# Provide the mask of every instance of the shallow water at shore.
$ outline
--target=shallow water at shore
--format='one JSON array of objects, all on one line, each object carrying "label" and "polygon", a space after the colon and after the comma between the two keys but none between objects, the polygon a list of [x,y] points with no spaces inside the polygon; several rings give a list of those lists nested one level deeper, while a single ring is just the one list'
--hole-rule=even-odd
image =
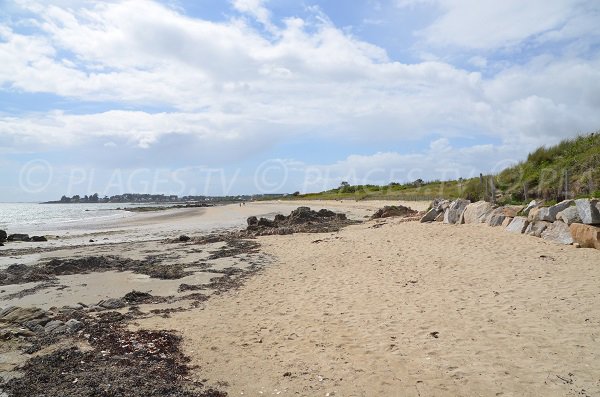
[{"label": "shallow water at shore", "polygon": [[134,206],[132,204],[116,203],[72,204],[52,204],[30,203],[0,203],[0,229],[7,230],[13,230],[18,233],[27,233],[39,230],[59,230],[66,227],[75,226],[79,223],[84,222],[88,224],[108,220],[123,219],[131,216],[131,213],[116,209]]}]

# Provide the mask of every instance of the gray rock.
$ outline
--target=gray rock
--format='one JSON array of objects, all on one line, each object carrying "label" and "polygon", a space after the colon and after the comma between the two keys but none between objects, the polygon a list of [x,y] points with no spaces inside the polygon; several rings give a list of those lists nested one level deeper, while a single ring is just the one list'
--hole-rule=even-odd
[{"label": "gray rock", "polygon": [[507,231],[513,233],[518,233],[523,234],[529,224],[529,222],[526,217],[519,216],[515,217],[505,229]]},{"label": "gray rock", "polygon": [[528,215],[531,209],[532,209],[538,206],[540,204],[535,200],[533,200],[522,210],[524,215]]},{"label": "gray rock", "polygon": [[44,310],[37,308],[25,308],[12,306],[3,310],[0,314],[0,321],[5,323],[24,324],[29,321],[35,320],[39,320],[40,323],[44,323],[48,318],[47,314]]},{"label": "gray rock", "polygon": [[0,243],[4,242],[6,241],[8,236],[7,235],[6,231],[2,230],[0,230]]},{"label": "gray rock", "polygon": [[485,223],[487,215],[491,213],[495,209],[491,203],[484,201],[479,201],[477,202],[468,204],[462,214],[460,223],[472,224],[473,223]]},{"label": "gray rock", "polygon": [[83,323],[75,319],[69,319],[65,324],[66,330],[70,333],[74,333],[78,331],[83,328]]},{"label": "gray rock", "polygon": [[465,208],[470,204],[469,200],[462,199],[454,200],[446,210],[444,214],[444,223],[449,224],[454,224],[458,223]]},{"label": "gray rock", "polygon": [[542,221],[553,222],[557,220],[557,214],[562,211],[568,208],[573,204],[573,200],[565,200],[550,207],[541,207],[532,209],[529,213],[528,218],[530,222]]},{"label": "gray rock", "polygon": [[450,201],[445,199],[439,198],[435,198],[431,203],[429,207],[431,209],[435,209],[439,212],[443,212],[449,207],[450,203]]},{"label": "gray rock", "polygon": [[568,225],[570,225],[573,223],[581,223],[581,218],[579,217],[579,213],[576,206],[572,206],[563,210],[556,215],[557,220],[561,220]]},{"label": "gray rock", "polygon": [[68,313],[79,310],[83,309],[83,306],[79,304],[74,304],[76,305],[66,305],[60,308],[59,311],[59,312],[64,313]]},{"label": "gray rock", "polygon": [[98,307],[99,306],[105,309],[109,309],[113,310],[114,309],[118,309],[123,307],[127,305],[125,303],[122,299],[114,298],[108,298],[110,299],[103,300],[98,303]]},{"label": "gray rock", "polygon": [[435,219],[436,222],[443,222],[445,213],[444,212],[440,212]]},{"label": "gray rock", "polygon": [[577,210],[580,218],[584,224],[600,224],[600,212],[598,200],[594,199],[579,199],[575,201]]},{"label": "gray rock", "polygon": [[546,240],[566,245],[571,244],[574,242],[568,225],[561,221],[557,221],[553,223],[550,223],[546,229],[542,232],[541,237]]},{"label": "gray rock", "polygon": [[421,218],[420,222],[422,223],[431,222],[435,221],[436,217],[442,212],[440,210],[439,212],[436,208],[432,208]]},{"label": "gray rock", "polygon": [[36,242],[44,242],[48,241],[46,237],[44,236],[32,236],[31,239],[31,241]]},{"label": "gray rock", "polygon": [[504,221],[507,217],[505,215],[501,214],[495,214],[489,217],[488,217],[486,222],[488,226],[496,227],[502,225]]},{"label": "gray rock", "polygon": [[511,223],[514,218],[512,217],[505,217],[505,218],[502,223],[501,226],[505,228]]},{"label": "gray rock", "polygon": [[525,232],[525,234],[534,236],[539,238],[544,230],[552,223],[545,221],[535,221],[537,222],[530,223],[527,228]]},{"label": "gray rock", "polygon": [[54,320],[49,322],[45,325],[44,330],[47,333],[60,333],[60,332],[65,330],[66,328],[64,322],[63,322],[59,320]]},{"label": "gray rock", "polygon": [[566,209],[570,207],[574,204],[574,200],[565,200],[550,207],[549,206],[549,211],[548,215],[549,219],[542,219],[548,221],[553,222],[557,220],[557,214]]}]

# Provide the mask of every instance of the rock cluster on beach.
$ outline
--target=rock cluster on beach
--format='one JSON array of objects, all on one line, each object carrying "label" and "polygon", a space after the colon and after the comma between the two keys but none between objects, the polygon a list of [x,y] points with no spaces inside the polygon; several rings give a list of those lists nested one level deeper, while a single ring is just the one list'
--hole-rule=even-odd
[{"label": "rock cluster on beach", "polygon": [[338,231],[342,227],[358,222],[347,219],[345,214],[335,212],[325,209],[317,211],[312,210],[308,207],[299,207],[287,216],[278,213],[273,220],[265,218],[249,217],[247,220],[248,227],[242,233],[249,237],[268,235],[283,235],[297,233],[310,233]]},{"label": "rock cluster on beach", "polygon": [[499,206],[484,201],[472,202],[460,198],[452,202],[441,199],[435,199],[431,204],[430,208],[421,219],[421,223],[439,221],[448,224],[458,224],[483,223],[494,227],[503,226],[506,231],[519,234],[525,234],[562,244],[576,244],[576,246],[600,249],[600,202],[595,199],[588,199],[566,200],[551,206],[544,206],[542,202],[532,201],[526,206],[511,205]]},{"label": "rock cluster on beach", "polygon": [[14,242],[18,241],[23,242],[45,242],[49,240],[44,236],[31,236],[31,237],[27,234],[20,234],[20,233],[8,235],[6,231],[0,229],[0,246],[7,242]]}]

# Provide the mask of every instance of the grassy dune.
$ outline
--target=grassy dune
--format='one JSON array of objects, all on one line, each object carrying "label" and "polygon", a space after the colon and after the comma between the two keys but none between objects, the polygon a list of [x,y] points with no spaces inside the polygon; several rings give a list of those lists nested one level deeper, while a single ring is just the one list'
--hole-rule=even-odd
[{"label": "grassy dune", "polygon": [[[394,183],[385,186],[369,185],[352,185],[344,184],[338,188],[316,193],[288,196],[288,199],[321,199],[340,200],[344,199],[363,200],[427,200],[437,197],[452,199],[460,197],[475,200],[491,197],[491,179],[496,190],[496,200],[501,203],[520,203],[537,197],[549,201],[557,201],[569,197],[600,197],[600,133],[593,133],[570,139],[564,140],[557,145],[549,147],[541,147],[529,154],[526,160],[504,170],[497,175],[485,175],[483,184],[480,178],[475,178],[445,181],[416,181],[404,184]],[[568,182],[567,186],[568,190],[565,195],[565,176]]]}]

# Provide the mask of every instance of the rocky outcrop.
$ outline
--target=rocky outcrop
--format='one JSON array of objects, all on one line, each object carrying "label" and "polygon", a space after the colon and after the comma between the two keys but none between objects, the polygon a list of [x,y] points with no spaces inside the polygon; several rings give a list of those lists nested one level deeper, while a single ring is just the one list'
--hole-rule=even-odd
[{"label": "rocky outcrop", "polygon": [[458,199],[453,201],[445,211],[444,218],[443,222],[447,224],[455,224],[459,222],[463,212],[470,203],[470,200]]},{"label": "rocky outcrop", "polygon": [[500,226],[502,226],[504,228],[508,227],[514,218],[512,217],[505,217]]},{"label": "rocky outcrop", "polygon": [[527,218],[520,216],[516,216],[518,217],[513,218],[512,222],[507,226],[505,230],[512,233],[518,233],[520,234],[524,233],[526,229],[529,224],[529,222]]},{"label": "rocky outcrop", "polygon": [[546,221],[535,221],[537,222],[530,223],[527,227],[525,231],[525,234],[534,236],[539,238],[544,231],[551,223]]},{"label": "rocky outcrop", "polygon": [[595,248],[600,250],[600,227],[595,226],[591,225],[587,225],[578,223],[572,223],[569,228],[574,242],[579,243],[581,247],[586,248]]},{"label": "rocky outcrop", "polygon": [[579,217],[579,213],[576,206],[572,206],[563,210],[556,215],[556,219],[562,221],[568,225],[570,225],[574,223],[581,223],[581,218]]},{"label": "rocky outcrop", "polygon": [[587,199],[579,199],[575,201],[577,210],[582,223],[594,225],[595,224],[600,224],[600,213],[599,204],[598,200],[594,199],[591,200]]},{"label": "rocky outcrop", "polygon": [[473,223],[483,223],[486,221],[486,217],[495,209],[491,203],[484,201],[479,201],[477,202],[468,204],[465,209],[461,216],[460,223],[472,224]]},{"label": "rocky outcrop", "polygon": [[561,221],[556,221],[555,223],[550,223],[546,229],[541,233],[541,238],[550,241],[562,244],[568,245],[573,243],[573,239],[568,225]]},{"label": "rocky outcrop", "polygon": [[31,241],[36,242],[46,242],[48,241],[46,237],[44,236],[32,236],[31,239]]},{"label": "rocky outcrop", "polygon": [[7,235],[6,231],[2,230],[0,230],[0,243],[2,243],[6,241],[8,236]]},{"label": "rocky outcrop", "polygon": [[370,219],[375,219],[393,217],[403,217],[414,216],[419,212],[413,209],[400,205],[397,206],[385,206],[377,211],[372,215]]}]

